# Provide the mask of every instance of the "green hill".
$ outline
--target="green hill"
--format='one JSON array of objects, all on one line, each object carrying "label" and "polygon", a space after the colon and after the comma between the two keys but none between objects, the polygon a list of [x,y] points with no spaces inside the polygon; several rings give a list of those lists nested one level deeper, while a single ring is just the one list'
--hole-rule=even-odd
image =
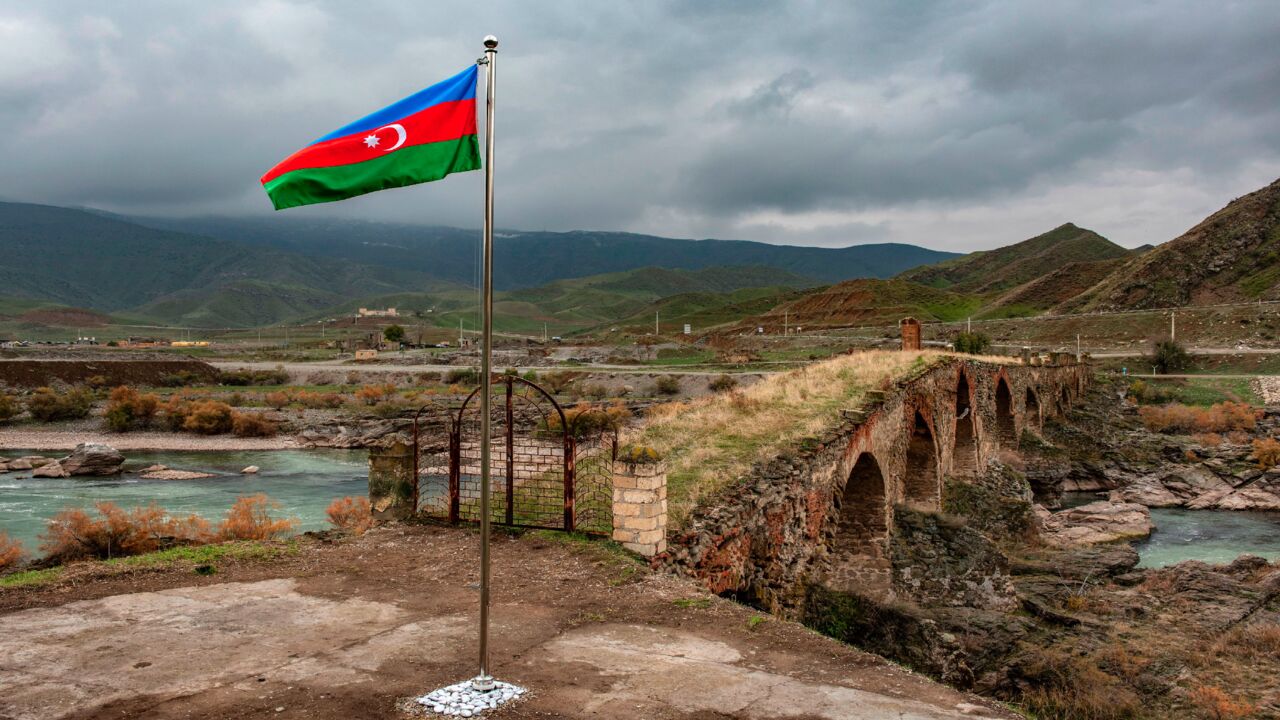
[{"label": "green hill", "polygon": [[[585,231],[558,232],[505,230],[495,233],[494,285],[500,291],[542,286],[553,281],[653,267],[694,270],[726,266],[767,266],[826,283],[861,277],[889,277],[911,268],[951,258],[957,254],[897,243],[856,245],[845,247],[799,247],[747,241],[707,239],[689,240],[619,232]],[[422,272],[439,279],[475,285],[475,252],[480,235],[479,230],[346,220],[279,214],[260,218],[129,218],[134,222],[163,229],[236,241],[305,255]]]},{"label": "green hill", "polygon": [[1063,310],[1080,311],[1155,308],[1264,300],[1280,300],[1280,179],[1268,186],[1233,201],[1179,237],[1149,250],[1127,262],[1089,289],[1063,306]]},{"label": "green hill", "polygon": [[993,250],[974,253],[932,265],[909,270],[899,275],[900,279],[957,292],[988,295],[1007,290],[1052,273],[1068,263],[1092,262],[1127,257],[1131,252],[1092,231],[1067,223],[1043,234],[1018,243]]}]

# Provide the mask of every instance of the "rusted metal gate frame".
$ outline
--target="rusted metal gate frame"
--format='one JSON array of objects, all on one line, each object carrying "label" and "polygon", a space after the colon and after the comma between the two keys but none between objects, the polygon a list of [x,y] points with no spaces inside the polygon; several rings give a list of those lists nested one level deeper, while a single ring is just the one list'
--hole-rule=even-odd
[{"label": "rusted metal gate frame", "polygon": [[[495,378],[494,383],[505,385],[505,444],[506,452],[505,515],[501,524],[514,527],[564,530],[571,532],[578,530],[575,504],[578,443],[573,429],[562,407],[548,391],[536,383],[514,375],[505,375]],[[558,417],[563,447],[563,523],[561,527],[515,523],[515,446],[514,407],[516,382],[529,387],[548,402],[554,413],[544,413],[547,418]],[[482,390],[478,386],[465,399],[456,411],[450,410],[449,433],[448,522],[455,524],[461,521],[461,496],[462,440],[464,416],[471,402]],[[413,508],[416,514],[419,508],[420,466],[420,418],[429,407],[422,407],[415,414],[413,424],[413,468],[415,483]],[[610,449],[611,455],[616,454],[616,436]]]}]

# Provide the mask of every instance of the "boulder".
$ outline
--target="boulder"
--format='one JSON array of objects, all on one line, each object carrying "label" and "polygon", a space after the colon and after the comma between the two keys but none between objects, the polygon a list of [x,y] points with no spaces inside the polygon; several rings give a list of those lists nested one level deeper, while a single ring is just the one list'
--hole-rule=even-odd
[{"label": "boulder", "polygon": [[96,476],[106,476],[120,474],[125,460],[124,456],[113,448],[107,445],[95,443],[80,443],[71,454],[60,461],[61,465],[70,475],[77,476],[91,475]]},{"label": "boulder", "polygon": [[1134,503],[1116,503],[1108,501],[1100,501],[1054,513],[1039,508],[1038,513],[1042,523],[1044,539],[1050,544],[1065,547],[1143,538],[1149,536],[1153,528],[1149,511],[1145,506]]},{"label": "boulder", "polygon": [[69,477],[70,473],[57,461],[53,461],[34,468],[31,473],[31,477],[48,478],[62,478]]},{"label": "boulder", "polygon": [[164,469],[143,474],[139,476],[144,479],[155,480],[190,480],[216,477],[214,474],[195,471],[188,471],[168,469]]},{"label": "boulder", "polygon": [[168,467],[162,464],[154,464],[136,471],[140,474],[145,474],[164,471],[169,469]]},{"label": "boulder", "polygon": [[261,468],[255,465],[251,465],[241,470],[241,474],[257,474]]},{"label": "boulder", "polygon": [[34,467],[31,461],[25,458],[18,458],[10,461],[8,464],[8,471],[21,471],[30,470]]}]

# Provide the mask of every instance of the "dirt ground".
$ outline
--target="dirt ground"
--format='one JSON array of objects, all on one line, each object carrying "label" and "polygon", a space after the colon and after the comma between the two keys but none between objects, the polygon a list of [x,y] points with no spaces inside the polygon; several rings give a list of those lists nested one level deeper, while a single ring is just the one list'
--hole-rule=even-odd
[{"label": "dirt ground", "polygon": [[[221,561],[211,575],[198,574],[191,564],[148,569],[86,564],[67,570],[55,586],[0,589],[0,718],[405,718],[404,699],[475,674],[478,536],[472,529],[393,524],[356,539],[309,538],[277,559]],[[546,532],[495,537],[492,669],[498,678],[531,688],[527,697],[490,715],[501,718],[907,718],[1018,717],[1009,712],[797,626],[759,615],[749,608],[702,594],[692,584],[656,573],[610,547]]]}]

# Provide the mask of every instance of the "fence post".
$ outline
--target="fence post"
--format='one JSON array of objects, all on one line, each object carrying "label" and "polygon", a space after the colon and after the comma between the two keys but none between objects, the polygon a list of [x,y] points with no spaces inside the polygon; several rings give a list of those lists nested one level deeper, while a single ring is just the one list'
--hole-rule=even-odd
[{"label": "fence post", "polygon": [[455,524],[459,521],[460,509],[461,440],[461,431],[462,423],[460,418],[453,423],[450,434],[449,464],[448,511],[449,522]]},{"label": "fence post", "polygon": [[667,498],[667,470],[664,463],[634,463],[616,460],[613,464],[613,488],[612,492],[613,526],[612,539],[622,544],[625,548],[646,557],[652,557],[666,550]]},{"label": "fence post", "polygon": [[575,490],[576,472],[576,442],[571,432],[566,426],[564,438],[564,527],[567,532],[576,530]]},{"label": "fence post", "polygon": [[406,518],[412,515],[417,479],[414,475],[412,448],[402,442],[397,442],[385,448],[371,448],[369,452],[369,466],[368,487],[370,504],[374,518],[379,521]]}]

